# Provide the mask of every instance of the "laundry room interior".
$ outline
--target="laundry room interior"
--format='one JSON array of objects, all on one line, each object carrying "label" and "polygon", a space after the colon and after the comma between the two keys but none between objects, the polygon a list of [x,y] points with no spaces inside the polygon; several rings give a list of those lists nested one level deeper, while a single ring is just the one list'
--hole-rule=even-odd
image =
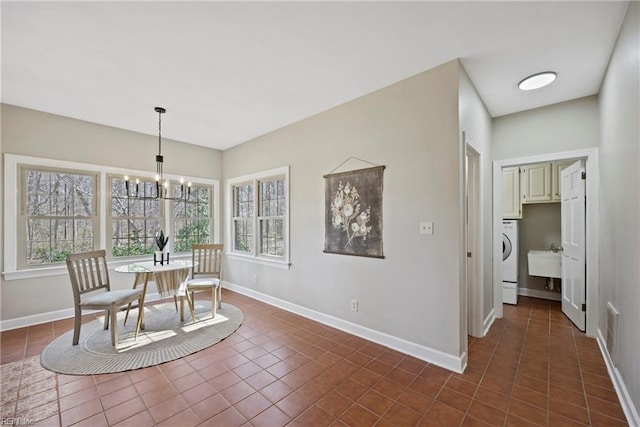
[{"label": "laundry room interior", "polygon": [[519,295],[557,301],[561,301],[562,273],[562,216],[561,171],[575,163],[575,159],[567,160],[503,167],[503,302],[507,304],[517,304]]}]

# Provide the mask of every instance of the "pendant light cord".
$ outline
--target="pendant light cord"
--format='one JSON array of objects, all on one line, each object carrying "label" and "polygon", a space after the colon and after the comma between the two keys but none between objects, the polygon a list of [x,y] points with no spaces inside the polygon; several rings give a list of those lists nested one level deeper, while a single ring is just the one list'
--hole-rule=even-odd
[{"label": "pendant light cord", "polygon": [[161,155],[161,122],[162,110],[158,111],[159,117],[159,124],[158,128],[159,128],[158,132],[159,138],[158,140],[159,144],[159,150],[158,155]]}]

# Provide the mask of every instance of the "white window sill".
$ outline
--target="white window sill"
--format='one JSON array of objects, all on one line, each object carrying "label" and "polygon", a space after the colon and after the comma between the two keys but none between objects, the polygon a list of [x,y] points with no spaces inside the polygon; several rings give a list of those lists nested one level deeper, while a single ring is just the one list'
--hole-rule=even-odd
[{"label": "white window sill", "polygon": [[66,265],[58,265],[54,266],[39,268],[32,268],[21,270],[7,271],[3,272],[4,279],[8,281],[13,280],[48,277],[53,276],[64,275],[68,274],[67,270]]},{"label": "white window sill", "polygon": [[260,257],[256,257],[252,255],[247,255],[236,253],[232,253],[228,252],[224,255],[229,259],[252,263],[262,265],[268,266],[280,269],[289,270],[291,266],[290,262],[282,260],[277,260],[266,258]]},{"label": "white window sill", "polygon": [[[20,270],[6,271],[2,273],[5,281],[36,278],[64,275],[68,274],[67,268],[65,264],[61,265],[50,266],[38,268],[29,268]],[[120,266],[143,261],[149,261],[154,255],[146,255],[144,256],[132,257],[124,259],[123,258],[113,259],[108,261],[108,268],[113,269]],[[182,254],[171,255],[171,259],[191,259],[191,253],[180,253]]]}]

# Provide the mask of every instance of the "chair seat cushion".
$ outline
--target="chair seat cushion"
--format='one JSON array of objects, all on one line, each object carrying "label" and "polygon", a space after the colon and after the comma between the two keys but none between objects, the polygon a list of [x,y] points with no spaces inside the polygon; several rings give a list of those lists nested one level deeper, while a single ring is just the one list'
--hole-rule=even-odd
[{"label": "chair seat cushion", "polygon": [[216,278],[198,278],[194,279],[187,280],[186,286],[191,289],[196,288],[207,288],[220,286],[220,280]]},{"label": "chair seat cushion", "polygon": [[142,289],[129,289],[125,290],[114,290],[107,292],[98,293],[94,295],[90,295],[82,299],[80,306],[104,306],[112,304],[122,304],[138,298],[142,294]]}]

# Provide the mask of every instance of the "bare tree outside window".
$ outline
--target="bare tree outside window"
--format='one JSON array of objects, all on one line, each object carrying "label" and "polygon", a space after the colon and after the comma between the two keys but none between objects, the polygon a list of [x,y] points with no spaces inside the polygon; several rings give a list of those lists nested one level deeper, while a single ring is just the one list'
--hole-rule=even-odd
[{"label": "bare tree outside window", "polygon": [[244,185],[233,187],[234,209],[233,225],[234,229],[234,250],[242,252],[252,252],[254,243],[253,223],[254,207],[254,187],[251,183]]},{"label": "bare tree outside window", "polygon": [[[173,214],[174,252],[187,252],[191,251],[192,245],[198,243],[209,243],[211,240],[211,213],[212,209],[211,202],[212,187],[208,186],[201,186],[193,185],[187,199],[173,202]],[[180,194],[181,185],[177,184],[173,188],[174,194]]]},{"label": "bare tree outside window", "polygon": [[[131,197],[127,197],[124,179],[120,177],[111,177],[111,209],[112,243],[112,253],[114,257],[130,256],[146,254],[152,254],[155,249],[154,235],[161,229],[161,208],[159,199],[139,199]],[[155,193],[155,181],[140,178],[139,187],[139,196],[152,197]]]},{"label": "bare tree outside window", "polygon": [[[186,200],[156,199],[156,181],[149,177],[134,176],[129,181],[129,195],[124,178],[125,171],[97,165],[6,154],[3,159],[9,173],[4,186],[8,196],[7,207],[16,214],[7,216],[5,223],[7,236],[17,247],[5,257],[5,272],[8,276],[21,270],[28,271],[27,276],[36,275],[50,268],[57,272],[70,254],[90,251],[106,247],[111,258],[152,255],[156,248],[155,235],[162,229],[170,238],[171,252],[190,252],[193,243],[212,243],[219,225],[214,222],[214,208],[218,195],[218,181],[205,179],[189,184],[190,192]],[[179,197],[179,187],[170,192]],[[170,186],[179,186],[178,182],[170,182]]]},{"label": "bare tree outside window", "polygon": [[24,166],[23,171],[24,192],[22,212],[25,220],[25,257],[27,266],[64,262],[70,253],[88,251],[94,249],[94,238],[96,223],[96,175],[62,171],[40,170]]},{"label": "bare tree outside window", "polygon": [[232,195],[232,233],[233,251],[278,262],[288,262],[287,220],[288,212],[288,181],[287,171],[282,168],[273,174],[262,173],[250,178],[239,179],[229,187]]},{"label": "bare tree outside window", "polygon": [[263,255],[276,256],[283,257],[285,252],[284,219],[286,211],[285,181],[283,178],[260,182],[260,210],[258,218],[260,233],[260,242],[259,253]]}]

